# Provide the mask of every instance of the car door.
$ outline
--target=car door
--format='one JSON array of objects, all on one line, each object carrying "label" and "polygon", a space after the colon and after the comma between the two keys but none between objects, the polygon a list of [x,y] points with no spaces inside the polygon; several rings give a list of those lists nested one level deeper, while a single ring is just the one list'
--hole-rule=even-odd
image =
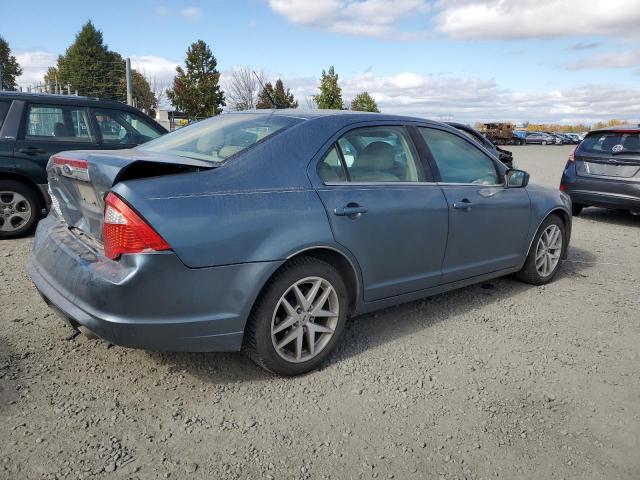
[{"label": "car door", "polygon": [[320,160],[314,163],[311,174],[318,183],[317,191],[326,209],[335,239],[355,256],[359,264],[363,279],[364,301],[371,301],[432,287],[439,284],[447,234],[447,203],[441,190],[433,181],[427,166],[421,162],[408,129],[401,125],[377,125],[355,128],[346,132],[329,147]]},{"label": "car door", "polygon": [[114,109],[98,108],[92,108],[91,111],[92,120],[100,138],[100,149],[115,149],[132,148],[160,136],[164,133],[151,123],[146,120],[141,116],[128,111]]},{"label": "car door", "polygon": [[503,179],[504,167],[499,167],[497,162],[468,140],[452,132],[430,127],[420,127],[419,131],[427,146],[438,183],[447,200],[449,212],[449,232],[442,272],[442,283],[448,283],[517,266],[523,261],[526,252],[530,218],[530,201],[526,188],[506,188]]},{"label": "car door", "polygon": [[47,182],[45,169],[50,156],[62,151],[95,148],[95,138],[89,124],[88,113],[85,107],[62,105],[50,103],[32,103],[27,105],[23,117],[18,140],[15,147],[14,156],[21,169],[40,185]]}]

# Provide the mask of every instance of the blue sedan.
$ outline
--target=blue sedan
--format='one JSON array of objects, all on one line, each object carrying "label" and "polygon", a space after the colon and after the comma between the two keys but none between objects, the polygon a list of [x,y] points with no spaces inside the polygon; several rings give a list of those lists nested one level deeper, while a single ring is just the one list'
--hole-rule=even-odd
[{"label": "blue sedan", "polygon": [[509,274],[536,286],[552,281],[566,256],[571,232],[571,201],[565,193],[531,184],[525,171],[510,169],[449,125],[416,118],[351,112],[282,110],[224,114],[180,130],[128,151],[70,151],[51,157],[47,168],[53,205],[50,215],[39,224],[28,272],[43,297],[73,328],[84,327],[112,344],[161,351],[246,351],[260,366],[285,376],[311,371],[325,361],[338,342],[349,317]]}]

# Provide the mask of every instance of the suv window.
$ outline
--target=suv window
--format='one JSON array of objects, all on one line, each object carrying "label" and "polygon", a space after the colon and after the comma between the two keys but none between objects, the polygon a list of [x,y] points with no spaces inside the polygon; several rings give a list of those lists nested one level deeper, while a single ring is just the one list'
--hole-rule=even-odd
[{"label": "suv window", "polygon": [[4,101],[0,101],[0,129],[2,126],[7,113],[10,106],[10,102]]},{"label": "suv window", "polygon": [[430,150],[441,175],[442,182],[451,183],[494,185],[500,183],[494,163],[491,159],[472,144],[457,136],[448,132],[429,128],[420,127],[419,129]]},{"label": "suv window", "polygon": [[[414,182],[423,181],[424,177],[406,129],[400,126],[382,126],[374,127],[357,128],[347,133],[337,141],[346,169],[346,180],[354,182]],[[329,158],[333,158],[330,151],[323,163],[327,162]]]},{"label": "suv window", "polygon": [[28,109],[27,125],[25,134],[25,138],[35,140],[59,141],[64,142],[92,142],[93,140],[89,127],[88,117],[85,109],[81,107],[53,106],[54,105],[30,105]]},{"label": "suv window", "polygon": [[102,142],[106,144],[140,144],[159,137],[162,134],[154,128],[151,124],[140,116],[133,114],[129,112],[113,110],[94,110],[94,114],[97,124],[102,136]]}]

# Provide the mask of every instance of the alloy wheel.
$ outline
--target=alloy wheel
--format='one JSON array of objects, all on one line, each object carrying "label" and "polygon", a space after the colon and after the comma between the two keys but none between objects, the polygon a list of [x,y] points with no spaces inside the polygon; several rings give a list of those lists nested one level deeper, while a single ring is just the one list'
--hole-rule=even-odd
[{"label": "alloy wheel", "polygon": [[325,279],[313,276],[302,279],[290,286],[280,298],[276,305],[271,322],[271,335],[273,346],[280,357],[289,362],[298,363],[307,361],[317,356],[327,345],[333,336],[338,323],[339,315],[339,302],[337,293],[332,284]]},{"label": "alloy wheel", "polygon": [[13,232],[25,226],[31,218],[32,214],[31,206],[28,200],[22,195],[13,191],[0,191],[0,231],[5,232]]},{"label": "alloy wheel", "polygon": [[539,238],[536,248],[535,261],[536,270],[541,277],[547,277],[553,273],[560,260],[562,249],[563,238],[561,229],[555,224],[550,224],[543,232]]}]

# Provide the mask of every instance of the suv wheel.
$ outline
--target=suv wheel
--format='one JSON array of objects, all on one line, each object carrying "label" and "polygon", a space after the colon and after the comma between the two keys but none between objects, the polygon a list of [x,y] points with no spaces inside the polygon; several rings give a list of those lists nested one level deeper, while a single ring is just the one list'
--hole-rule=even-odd
[{"label": "suv wheel", "polygon": [[312,257],[302,257],[285,264],[273,277],[262,292],[255,305],[245,331],[245,349],[251,358],[260,366],[275,373],[288,376],[303,374],[316,368],[328,357],[340,338],[347,318],[348,299],[346,286],[338,271],[330,264]]},{"label": "suv wheel", "polygon": [[42,210],[41,202],[38,196],[31,188],[20,182],[12,180],[0,180],[0,239],[20,237],[31,233],[38,221]]},{"label": "suv wheel", "polygon": [[562,258],[565,236],[565,226],[563,220],[556,215],[550,215],[542,224],[535,236],[528,255],[522,270],[517,273],[515,277],[523,281],[535,285],[542,285],[551,282],[555,276],[562,262]]}]

